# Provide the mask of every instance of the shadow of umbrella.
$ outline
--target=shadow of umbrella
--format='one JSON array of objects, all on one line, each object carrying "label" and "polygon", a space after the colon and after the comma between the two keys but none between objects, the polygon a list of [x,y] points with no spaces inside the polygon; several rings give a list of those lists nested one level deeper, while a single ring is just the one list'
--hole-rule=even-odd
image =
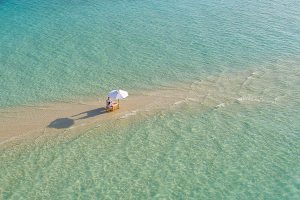
[{"label": "shadow of umbrella", "polygon": [[71,127],[74,123],[74,120],[69,118],[59,118],[51,122],[48,126],[49,128],[53,128],[60,129],[67,128]]}]

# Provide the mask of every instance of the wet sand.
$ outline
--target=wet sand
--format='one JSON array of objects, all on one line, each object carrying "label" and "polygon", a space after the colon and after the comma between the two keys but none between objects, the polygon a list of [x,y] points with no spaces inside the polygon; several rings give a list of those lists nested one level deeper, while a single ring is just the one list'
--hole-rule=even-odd
[{"label": "wet sand", "polygon": [[[120,101],[120,109],[112,112],[107,113],[104,108],[106,96],[101,97],[101,102],[98,97],[91,97],[87,99],[76,102],[60,102],[31,106],[26,106],[0,110],[0,145],[12,139],[24,136],[29,136],[34,134],[49,133],[58,133],[65,130],[72,130],[73,132],[90,128],[94,125],[109,120],[120,120],[129,119],[133,116],[139,113],[139,116],[148,116],[152,113],[166,109],[170,109],[175,108],[179,105],[188,103],[206,107],[215,108],[223,107],[235,102],[242,103],[254,103],[265,102],[257,95],[263,89],[265,84],[263,80],[266,80],[270,76],[265,73],[259,72],[244,71],[239,73],[216,77],[212,76],[204,80],[195,81],[191,83],[181,83],[171,86],[161,87],[157,90],[133,92],[129,91],[129,97]],[[277,99],[274,95],[271,103]]]},{"label": "wet sand", "polygon": [[114,120],[125,119],[139,112],[146,111],[146,112],[158,110],[166,108],[170,105],[173,105],[177,101],[183,98],[186,93],[174,93],[174,89],[168,88],[169,89],[158,91],[149,91],[144,94],[132,94],[127,98],[123,100],[120,100],[120,109],[110,112],[106,112],[104,105],[105,105],[105,96],[101,102],[97,97],[87,99],[79,102],[59,103],[55,103],[31,106],[20,107],[0,110],[0,143],[4,143],[10,139],[22,136],[30,135],[35,133],[54,132],[60,131],[66,129],[80,130],[91,126],[96,123],[100,123],[107,120]]}]

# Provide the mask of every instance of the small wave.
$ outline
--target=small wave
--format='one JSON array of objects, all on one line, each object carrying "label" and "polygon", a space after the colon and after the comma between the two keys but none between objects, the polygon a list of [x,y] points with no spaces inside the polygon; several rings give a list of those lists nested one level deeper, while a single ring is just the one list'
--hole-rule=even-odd
[{"label": "small wave", "polygon": [[183,103],[187,101],[185,100],[181,100],[176,102],[175,101],[174,105],[178,105]]},{"label": "small wave", "polygon": [[124,115],[120,117],[120,119],[124,119],[129,117],[132,116],[136,115],[137,113],[137,111],[133,111],[129,113],[127,113]]},{"label": "small wave", "polygon": [[253,102],[261,102],[262,101],[261,98],[250,96],[243,96],[239,98],[236,99],[240,102],[248,101]]},{"label": "small wave", "polygon": [[256,77],[254,76],[259,75],[259,72],[253,72],[248,76],[247,76],[243,82],[242,81],[241,87],[243,87],[247,84],[250,79],[255,79]]},{"label": "small wave", "polygon": [[193,81],[189,86],[190,90],[191,88],[192,90],[197,88],[197,86],[198,88],[200,84],[201,86],[201,81]]},{"label": "small wave", "polygon": [[218,108],[225,107],[225,103],[221,103],[217,105],[216,108]]},{"label": "small wave", "polygon": [[199,100],[195,98],[186,97],[184,100],[181,100],[174,103],[174,105],[178,105],[183,103],[192,102],[198,102]]},{"label": "small wave", "polygon": [[195,98],[187,98],[186,100],[194,102],[198,102],[199,100]]},{"label": "small wave", "polygon": [[252,78],[256,78],[254,77],[260,74],[258,71],[254,71],[256,72],[252,72],[247,78],[247,79]]}]

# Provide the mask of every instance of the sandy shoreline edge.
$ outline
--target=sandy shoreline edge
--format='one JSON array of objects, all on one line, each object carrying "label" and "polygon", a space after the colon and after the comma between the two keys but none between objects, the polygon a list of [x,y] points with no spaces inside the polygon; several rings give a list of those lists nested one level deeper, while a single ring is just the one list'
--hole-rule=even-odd
[{"label": "sandy shoreline edge", "polygon": [[10,108],[0,110],[0,145],[9,141],[14,138],[26,136],[33,134],[45,132],[49,133],[54,132],[61,131],[65,129],[82,130],[96,124],[110,120],[114,120],[125,119],[136,114],[138,112],[146,111],[149,112],[166,108],[171,105],[176,105],[175,102],[181,99],[187,94],[182,92],[172,96],[174,92],[174,88],[168,88],[168,89],[157,91],[150,91],[146,94],[132,94],[126,99],[120,101],[120,109],[113,112],[107,113],[104,108],[105,102],[105,97],[103,97],[103,102],[99,101],[99,97],[91,97],[79,102],[62,103],[60,102],[56,103],[42,104],[34,106]]},{"label": "sandy shoreline edge", "polygon": [[89,97],[84,100],[78,100],[78,102],[67,102],[47,103],[34,106],[0,109],[0,145],[16,138],[35,134],[60,132],[64,130],[70,130],[74,131],[87,129],[95,125],[111,120],[115,121],[125,119],[129,120],[133,116],[142,113],[147,116],[158,111],[170,109],[178,106],[182,104],[194,104],[199,107],[201,106],[215,108],[220,108],[236,102],[241,103],[277,103],[284,100],[282,94],[275,92],[276,86],[274,92],[264,97],[259,96],[267,85],[276,79],[282,74],[281,70],[254,70],[247,70],[233,73],[207,77],[205,80],[195,80],[188,83],[179,83],[169,86],[163,87],[153,90],[129,92],[130,96],[120,102],[120,109],[110,113],[106,113],[104,108],[105,102],[105,96]]}]

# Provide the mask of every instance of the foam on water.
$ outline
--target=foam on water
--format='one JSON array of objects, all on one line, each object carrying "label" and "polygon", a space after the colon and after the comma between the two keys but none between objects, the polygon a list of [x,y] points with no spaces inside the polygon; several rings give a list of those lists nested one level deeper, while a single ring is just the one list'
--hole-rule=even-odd
[{"label": "foam on water", "polygon": [[120,119],[124,119],[129,117],[132,116],[136,115],[137,113],[137,111],[133,110],[135,111],[132,111],[128,113],[127,113],[124,115],[120,117]]}]

